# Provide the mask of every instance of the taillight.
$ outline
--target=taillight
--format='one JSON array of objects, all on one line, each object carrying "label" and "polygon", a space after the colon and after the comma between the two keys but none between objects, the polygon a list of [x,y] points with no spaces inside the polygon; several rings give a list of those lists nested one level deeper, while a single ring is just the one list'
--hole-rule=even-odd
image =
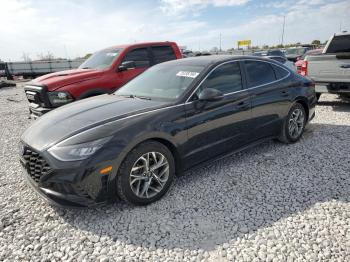
[{"label": "taillight", "polygon": [[307,76],[307,72],[308,74],[307,69],[308,65],[308,61],[305,60],[302,62],[300,74],[303,76]]}]

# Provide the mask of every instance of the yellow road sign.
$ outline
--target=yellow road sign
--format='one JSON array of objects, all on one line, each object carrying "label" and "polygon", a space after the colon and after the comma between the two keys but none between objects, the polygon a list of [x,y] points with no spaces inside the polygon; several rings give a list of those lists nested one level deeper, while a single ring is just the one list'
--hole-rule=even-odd
[{"label": "yellow road sign", "polygon": [[251,40],[242,40],[238,41],[238,46],[250,46],[251,44]]}]

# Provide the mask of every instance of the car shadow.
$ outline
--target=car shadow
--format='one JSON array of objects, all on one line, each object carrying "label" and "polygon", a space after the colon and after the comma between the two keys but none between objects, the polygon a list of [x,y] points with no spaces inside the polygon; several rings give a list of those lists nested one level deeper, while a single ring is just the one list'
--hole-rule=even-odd
[{"label": "car shadow", "polygon": [[322,100],[322,98],[317,104],[317,106],[328,106],[332,107],[333,110],[337,112],[350,112],[350,100],[339,99],[339,98],[335,100],[330,101],[324,100],[328,98],[326,98]]},{"label": "car shadow", "polygon": [[[193,250],[201,249],[209,251],[213,250],[219,245],[240,239],[245,234],[252,234],[262,228],[269,227],[275,223],[306,211],[315,205],[331,201],[350,202],[350,177],[348,173],[349,161],[349,152],[350,126],[318,124],[310,124],[300,142],[288,145],[274,142],[268,142],[189,172],[184,176],[178,178],[168,194],[161,200],[148,206],[136,207],[121,203],[112,204],[94,209],[72,210],[59,211],[63,219],[74,227],[99,237],[107,237],[110,241],[134,245],[139,247],[172,249],[177,248]],[[335,160],[334,154],[340,157]]]}]

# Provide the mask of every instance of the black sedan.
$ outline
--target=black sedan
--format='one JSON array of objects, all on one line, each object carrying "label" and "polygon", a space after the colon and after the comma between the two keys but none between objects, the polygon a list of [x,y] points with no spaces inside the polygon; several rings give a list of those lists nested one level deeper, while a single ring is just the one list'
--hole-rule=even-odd
[{"label": "black sedan", "polygon": [[79,101],[57,109],[36,120],[23,134],[20,145],[20,160],[26,172],[25,176],[34,189],[51,202],[59,205],[81,207],[121,199],[133,204],[142,205],[151,203],[161,198],[168,190],[175,176],[196,165],[211,161],[266,140],[276,138],[285,143],[292,143],[298,141],[302,135],[306,124],[314,117],[316,98],[313,82],[296,74],[278,62],[265,58],[242,56],[209,56],[171,61],[154,66],[112,94],[99,96]]}]

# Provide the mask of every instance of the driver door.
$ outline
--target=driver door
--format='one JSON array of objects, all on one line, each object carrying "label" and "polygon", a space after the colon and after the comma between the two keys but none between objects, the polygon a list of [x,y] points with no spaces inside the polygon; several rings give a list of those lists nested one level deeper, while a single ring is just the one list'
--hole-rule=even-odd
[{"label": "driver door", "polygon": [[[246,137],[249,132],[248,123],[251,118],[251,103],[249,93],[244,89],[240,66],[239,62],[231,62],[220,65],[212,71],[200,86],[192,97],[190,103],[186,103],[186,110],[188,130],[188,140],[185,157],[187,163],[195,164],[220,155],[242,146],[246,140]],[[213,88],[222,92],[225,96],[220,100],[211,102],[198,100],[199,94],[206,88]]]}]

